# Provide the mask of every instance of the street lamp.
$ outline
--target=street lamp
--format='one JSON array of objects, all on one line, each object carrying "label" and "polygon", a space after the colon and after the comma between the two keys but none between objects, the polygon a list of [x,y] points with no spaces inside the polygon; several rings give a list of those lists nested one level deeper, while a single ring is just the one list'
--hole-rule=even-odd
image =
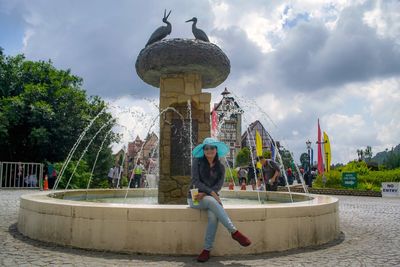
[{"label": "street lamp", "polygon": [[306,145],[308,150],[312,149],[311,148],[311,145],[312,143],[309,139],[307,142],[306,140]]},{"label": "street lamp", "polygon": [[309,140],[307,140],[306,143],[308,155],[309,162],[308,171],[310,171],[312,163],[311,154],[312,149],[311,146],[312,142]]},{"label": "street lamp", "polygon": [[311,145],[313,143],[309,140],[307,140],[306,143],[307,148],[308,156],[309,163],[308,168],[306,171],[305,169],[306,183],[309,186],[311,186],[310,175],[313,157],[313,153]]}]

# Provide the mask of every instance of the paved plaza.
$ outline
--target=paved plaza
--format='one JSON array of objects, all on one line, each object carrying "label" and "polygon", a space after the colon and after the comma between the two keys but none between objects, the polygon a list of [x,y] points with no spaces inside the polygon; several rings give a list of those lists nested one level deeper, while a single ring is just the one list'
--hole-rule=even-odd
[{"label": "paved plaza", "polygon": [[58,246],[28,239],[17,232],[16,225],[18,215],[19,199],[20,195],[33,192],[26,190],[0,190],[0,266],[137,266],[272,266],[400,266],[400,199],[388,199],[365,197],[338,196],[340,203],[340,218],[342,234],[338,240],[324,246],[293,250],[280,253],[269,253],[257,255],[221,257],[214,257],[206,264],[196,263],[195,257],[183,256],[161,256],[122,254],[106,252],[90,251]]}]

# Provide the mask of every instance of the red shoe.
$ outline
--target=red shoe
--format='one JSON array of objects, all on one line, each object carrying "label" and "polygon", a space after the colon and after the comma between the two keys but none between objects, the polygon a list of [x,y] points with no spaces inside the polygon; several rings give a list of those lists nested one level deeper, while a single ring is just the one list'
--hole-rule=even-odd
[{"label": "red shoe", "polygon": [[205,262],[209,260],[210,256],[210,251],[204,249],[201,253],[197,258],[197,261],[200,262]]},{"label": "red shoe", "polygon": [[238,231],[235,232],[231,234],[231,235],[233,239],[240,243],[240,245],[246,247],[250,245],[251,243],[251,242],[248,238]]}]

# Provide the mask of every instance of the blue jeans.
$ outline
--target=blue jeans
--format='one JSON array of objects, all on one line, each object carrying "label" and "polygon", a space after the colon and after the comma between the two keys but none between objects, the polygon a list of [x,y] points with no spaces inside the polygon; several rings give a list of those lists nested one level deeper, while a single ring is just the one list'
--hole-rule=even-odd
[{"label": "blue jeans", "polygon": [[216,201],[214,197],[210,196],[206,196],[201,200],[200,200],[198,205],[194,205],[192,199],[190,198],[187,199],[188,203],[191,208],[198,209],[207,210],[208,218],[207,230],[206,231],[204,249],[211,250],[213,246],[218,225],[218,222],[221,222],[230,233],[234,233],[237,229],[233,224],[223,207]]}]

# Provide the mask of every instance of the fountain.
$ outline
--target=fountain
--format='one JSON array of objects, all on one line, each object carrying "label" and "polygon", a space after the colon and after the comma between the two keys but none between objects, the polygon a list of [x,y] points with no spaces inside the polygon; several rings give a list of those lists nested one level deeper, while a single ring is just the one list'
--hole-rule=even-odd
[{"label": "fountain", "polygon": [[[228,77],[230,70],[230,63],[228,58],[220,48],[214,44],[200,40],[184,39],[168,39],[155,41],[144,48],[140,53],[136,62],[136,71],[140,78],[147,83],[160,89],[160,128],[159,151],[159,189],[107,189],[63,190],[25,195],[21,197],[18,223],[18,230],[24,235],[34,239],[80,248],[124,252],[178,255],[186,254],[191,255],[196,254],[201,250],[207,221],[207,212],[191,209],[186,204],[186,197],[190,178],[191,148],[210,135],[210,108],[211,94],[202,92],[202,88],[213,88],[219,85]],[[278,251],[323,244],[336,239],[339,235],[338,200],[334,197],[293,193],[275,192],[233,191],[222,190],[221,197],[226,200],[225,209],[237,227],[244,230],[254,244],[245,249],[239,246],[221,226],[218,231],[213,255],[226,255],[249,254]],[[134,204],[124,201],[125,197],[141,200]],[[267,202],[260,205],[259,198]]]}]

